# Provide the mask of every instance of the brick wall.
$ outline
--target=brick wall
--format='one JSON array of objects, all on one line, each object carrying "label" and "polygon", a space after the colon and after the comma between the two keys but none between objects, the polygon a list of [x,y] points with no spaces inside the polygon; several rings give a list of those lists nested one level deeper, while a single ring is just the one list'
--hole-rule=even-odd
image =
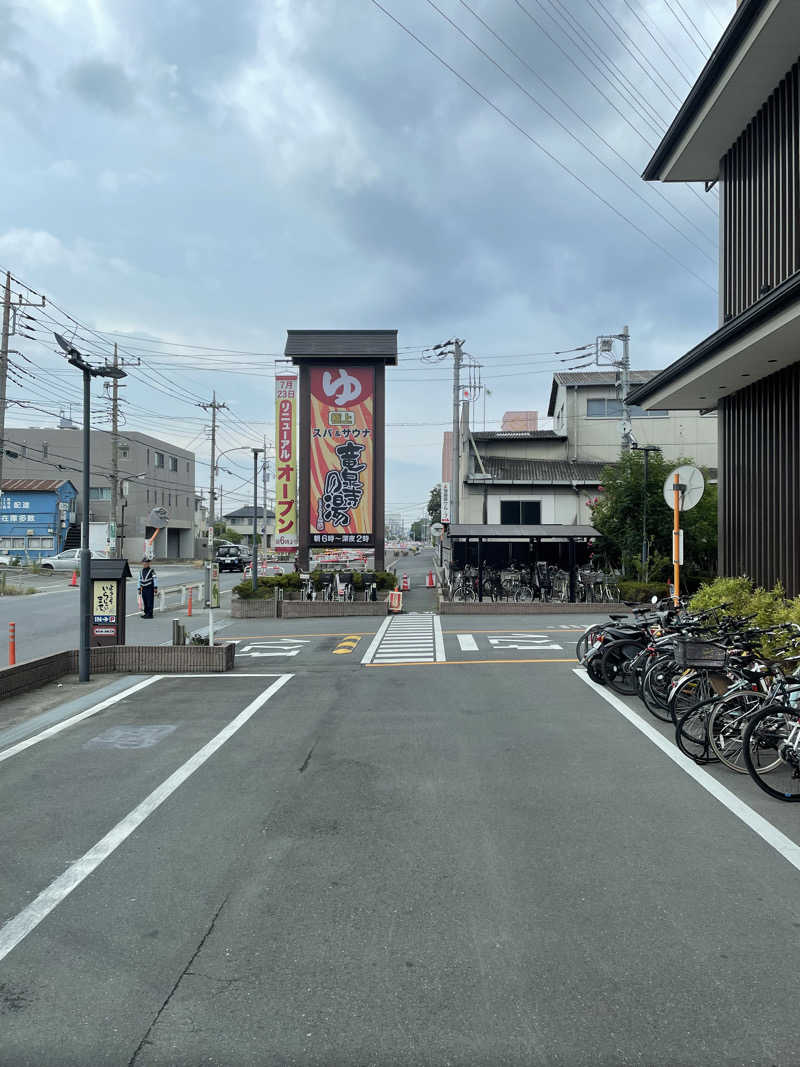
[{"label": "brick wall", "polygon": [[263,599],[240,599],[233,595],[231,602],[231,617],[236,618],[278,618],[278,602],[275,598]]},{"label": "brick wall", "polygon": [[388,609],[387,602],[381,600],[374,602],[357,601],[353,602],[317,601],[291,601],[283,600],[281,604],[281,618],[333,617],[356,616],[386,616]]},{"label": "brick wall", "polygon": [[0,670],[0,699],[55,681],[65,675],[77,672],[77,650],[68,650],[25,662]]}]

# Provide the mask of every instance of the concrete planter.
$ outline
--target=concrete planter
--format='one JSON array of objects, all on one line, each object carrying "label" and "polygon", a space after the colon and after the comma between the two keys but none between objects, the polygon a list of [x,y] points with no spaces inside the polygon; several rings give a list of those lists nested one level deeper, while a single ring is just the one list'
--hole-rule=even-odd
[{"label": "concrete planter", "polygon": [[[181,673],[221,673],[234,669],[235,643],[229,642],[212,646],[109,646],[90,649],[90,673],[176,674]],[[0,670],[0,700],[7,697],[53,682],[66,675],[78,673],[78,650],[68,650],[20,663]]]},{"label": "concrete planter", "polygon": [[155,673],[220,673],[234,669],[235,643],[216,644],[212,647],[202,645],[168,646],[141,646],[123,645],[91,649],[91,671],[95,673],[109,672],[146,674]]},{"label": "concrete planter", "polygon": [[266,599],[241,599],[236,596],[232,596],[231,603],[231,617],[236,618],[278,618],[278,601],[273,597]]},{"label": "concrete planter", "polygon": [[358,601],[350,602],[322,601],[291,601],[283,600],[280,604],[280,617],[285,618],[312,618],[362,616],[385,616],[388,611],[388,603],[384,599],[373,602]]}]

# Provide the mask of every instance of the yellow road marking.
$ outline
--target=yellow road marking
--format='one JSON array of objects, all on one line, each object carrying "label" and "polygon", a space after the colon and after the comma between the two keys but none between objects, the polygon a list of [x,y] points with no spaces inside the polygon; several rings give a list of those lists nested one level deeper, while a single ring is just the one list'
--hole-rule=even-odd
[{"label": "yellow road marking", "polygon": [[411,666],[418,667],[443,666],[470,664],[504,664],[527,663],[574,663],[579,662],[574,658],[568,658],[558,659],[554,658],[508,659],[463,659],[424,663],[411,661],[406,661],[395,663],[370,663],[364,666],[369,667]]},{"label": "yellow road marking", "polygon": [[356,647],[360,641],[362,635],[351,635],[342,639],[337,648],[333,650],[333,654],[340,655],[351,653]]}]

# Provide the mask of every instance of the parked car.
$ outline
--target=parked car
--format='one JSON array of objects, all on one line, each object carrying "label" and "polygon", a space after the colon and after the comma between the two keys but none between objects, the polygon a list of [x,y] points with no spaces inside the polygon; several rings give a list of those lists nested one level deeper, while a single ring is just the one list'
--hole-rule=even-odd
[{"label": "parked car", "polygon": [[244,572],[245,566],[252,562],[252,556],[248,549],[243,546],[235,545],[226,545],[218,548],[215,554],[215,561],[219,567],[220,572],[227,570]]},{"label": "parked car", "polygon": [[[42,569],[48,571],[65,571],[70,572],[79,568],[80,564],[80,548],[73,548],[51,556],[42,557],[39,561]],[[109,558],[108,553],[100,551],[92,551],[92,557],[95,558],[105,559]]]},{"label": "parked car", "polygon": [[0,554],[0,566],[13,566],[21,564],[21,556],[9,554]]}]

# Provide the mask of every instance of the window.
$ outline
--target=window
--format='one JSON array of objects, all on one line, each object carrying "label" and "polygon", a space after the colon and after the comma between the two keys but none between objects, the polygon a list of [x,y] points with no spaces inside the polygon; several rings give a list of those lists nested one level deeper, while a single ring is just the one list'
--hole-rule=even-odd
[{"label": "window", "polygon": [[150,465],[151,457],[151,453],[149,447],[146,452],[146,461],[148,466]]},{"label": "window", "polygon": [[189,474],[190,472],[190,463],[188,460],[186,463],[186,473]]},{"label": "window", "polygon": [[165,464],[165,454],[157,451],[154,454],[154,463],[156,468],[164,468]]},{"label": "window", "polygon": [[622,414],[622,405],[620,400],[609,398],[596,398],[594,399],[587,399],[587,417],[612,417],[619,418]]},{"label": "window", "polygon": [[541,502],[537,500],[502,500],[500,504],[500,524],[505,525],[537,525],[541,523]]},{"label": "window", "polygon": [[25,539],[22,537],[14,537],[12,540],[12,547],[16,549],[23,549],[25,546]]},{"label": "window", "polygon": [[89,500],[106,501],[111,501],[111,487],[90,487],[89,494]]},{"label": "window", "polygon": [[171,508],[172,502],[172,495],[170,492],[168,495],[168,504]]},{"label": "window", "polygon": [[49,447],[47,442],[42,442],[42,457],[47,459],[48,455]]},{"label": "window", "polygon": [[149,489],[150,488],[146,489],[146,503],[150,503],[150,491]]},{"label": "window", "polygon": [[636,405],[629,406],[629,410],[631,417],[668,417],[669,413],[666,409],[659,409],[645,410]]},{"label": "window", "polygon": [[127,459],[129,455],[129,450],[127,446],[118,446],[118,456],[123,459]]},{"label": "window", "polygon": [[169,470],[172,472],[177,472],[178,468],[178,461],[176,457],[170,456],[169,459]]},{"label": "window", "polygon": [[52,550],[54,546],[52,537],[38,536],[30,536],[28,539],[28,548],[32,550]]},{"label": "window", "polygon": [[190,500],[188,496],[186,498],[186,507],[189,508],[190,506]]}]

